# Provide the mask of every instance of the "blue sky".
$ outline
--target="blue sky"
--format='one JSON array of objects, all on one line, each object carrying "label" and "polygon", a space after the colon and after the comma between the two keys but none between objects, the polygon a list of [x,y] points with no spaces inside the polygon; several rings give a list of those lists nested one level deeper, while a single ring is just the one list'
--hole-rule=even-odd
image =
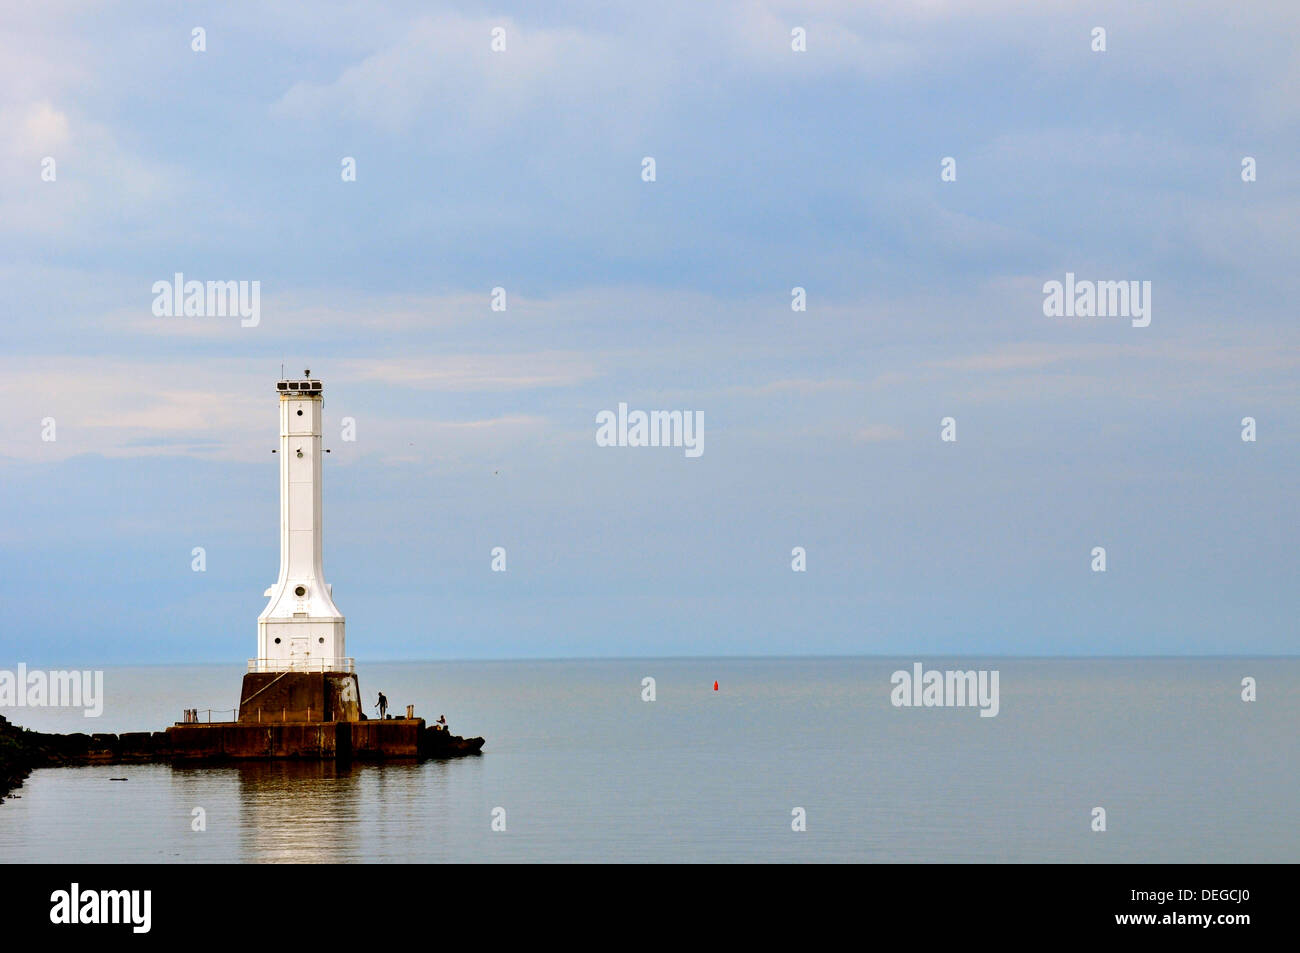
[{"label": "blue sky", "polygon": [[[427,4],[293,5],[135,3],[10,5],[0,18],[0,665],[241,660],[253,653],[262,592],[277,576],[276,377],[308,366],[326,385],[326,571],[358,659],[733,654],[1292,654],[1296,644],[1300,185],[1300,11],[1294,4],[886,3]],[[706,453],[596,446],[595,415],[619,404],[703,412]],[[1042,284],[1065,276],[1152,281],[1152,321],[1044,317]],[[178,272],[199,280],[261,281],[261,320],[153,316],[151,285]],[[490,572],[491,547],[507,548],[508,572]],[[1092,547],[1107,548],[1108,572],[1090,571]],[[791,572],[792,547],[807,548],[808,572]],[[808,311],[791,311],[791,287],[807,288]],[[957,442],[939,441],[943,417],[957,418]],[[343,416],[357,420],[356,442],[337,439]],[[1240,440],[1242,417],[1257,418],[1258,441]],[[940,182],[942,157],[957,159],[957,181]],[[207,549],[207,572],[190,571],[193,546]],[[507,289],[508,311],[489,309],[493,287]],[[356,158],[357,182],[341,181],[342,157]],[[1256,158],[1258,181],[1242,182],[1242,157]],[[807,52],[790,50],[792,28],[807,30]],[[656,158],[657,181],[641,181],[642,157]],[[1090,49],[1095,26],[1107,29],[1107,52]],[[506,52],[490,50],[492,28],[506,29]],[[206,52],[191,50],[192,28],[206,29]],[[57,420],[57,441],[41,440],[43,418]]]}]

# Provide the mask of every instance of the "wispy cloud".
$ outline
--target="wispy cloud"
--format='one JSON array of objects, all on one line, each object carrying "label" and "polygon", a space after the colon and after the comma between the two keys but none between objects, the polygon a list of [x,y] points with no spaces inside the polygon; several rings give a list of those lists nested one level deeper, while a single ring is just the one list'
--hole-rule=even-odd
[{"label": "wispy cloud", "polygon": [[338,379],[375,382],[424,390],[465,392],[484,391],[511,391],[573,386],[594,380],[600,375],[591,355],[577,353],[539,352],[526,354],[471,354],[413,359],[387,359],[345,360],[338,365]]}]

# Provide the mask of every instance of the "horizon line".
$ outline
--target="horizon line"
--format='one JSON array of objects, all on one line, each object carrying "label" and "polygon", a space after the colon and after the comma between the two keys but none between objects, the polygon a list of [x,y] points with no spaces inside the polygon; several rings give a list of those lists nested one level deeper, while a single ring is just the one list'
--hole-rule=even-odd
[{"label": "horizon line", "polygon": [[[1283,654],[1253,653],[1230,654],[1222,653],[1161,654],[1141,653],[1117,654],[1016,654],[989,652],[961,653],[928,653],[901,653],[710,655],[532,656],[430,658],[402,657],[357,660],[354,670],[364,664],[434,663],[443,664],[474,663],[547,662],[684,661],[781,661],[807,661],[849,659],[955,659],[960,658],[983,659],[1076,661],[1097,660],[1300,659],[1300,653]],[[246,668],[247,663],[202,660],[149,662],[139,661],[100,663],[97,668],[225,666]],[[87,665],[63,665],[17,661],[30,669],[53,668],[78,669]]]}]

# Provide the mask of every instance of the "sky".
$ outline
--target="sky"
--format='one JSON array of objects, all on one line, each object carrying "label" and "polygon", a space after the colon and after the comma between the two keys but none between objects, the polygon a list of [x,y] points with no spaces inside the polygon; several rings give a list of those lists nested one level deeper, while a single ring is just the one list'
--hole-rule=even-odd
[{"label": "sky", "polygon": [[[985,2],[333,3],[5,3],[0,32],[0,666],[241,662],[256,652],[256,618],[278,570],[277,378],[310,368],[325,392],[325,575],[347,620],[348,652],[360,660],[611,656],[1293,654],[1297,646],[1300,231],[1300,8],[1296,4]],[[596,414],[619,406],[702,413],[705,451],[597,445]],[[1044,315],[1044,283],[1081,279],[1151,282],[1151,320]],[[260,318],[155,315],[154,282],[259,281]],[[506,572],[491,570],[493,547],[506,549]]]}]

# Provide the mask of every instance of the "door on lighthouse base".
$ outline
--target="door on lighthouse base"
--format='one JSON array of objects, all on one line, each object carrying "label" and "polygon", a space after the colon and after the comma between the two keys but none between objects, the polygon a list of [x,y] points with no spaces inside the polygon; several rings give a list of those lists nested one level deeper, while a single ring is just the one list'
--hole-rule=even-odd
[{"label": "door on lighthouse base", "polygon": [[294,638],[290,640],[290,665],[291,669],[307,669],[309,661],[309,640],[306,638]]}]

